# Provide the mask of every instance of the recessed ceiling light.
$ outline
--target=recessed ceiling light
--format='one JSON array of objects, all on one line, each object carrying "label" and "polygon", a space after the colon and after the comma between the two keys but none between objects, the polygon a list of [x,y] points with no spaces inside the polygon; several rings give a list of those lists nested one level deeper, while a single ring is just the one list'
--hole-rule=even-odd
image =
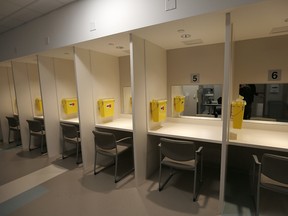
[{"label": "recessed ceiling light", "polygon": [[181,38],[190,38],[192,36],[189,34],[183,34],[182,33]]},{"label": "recessed ceiling light", "polygon": [[186,31],[184,29],[180,29],[176,31],[179,33],[184,33]]}]

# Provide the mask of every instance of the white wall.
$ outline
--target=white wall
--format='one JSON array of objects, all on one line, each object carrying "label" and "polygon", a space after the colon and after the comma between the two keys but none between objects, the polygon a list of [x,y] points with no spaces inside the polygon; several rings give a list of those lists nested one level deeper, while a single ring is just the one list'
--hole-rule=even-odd
[{"label": "white wall", "polygon": [[120,84],[119,63],[119,59],[118,57],[105,54],[93,51],[91,51],[91,67],[93,75],[94,85],[93,84],[94,97],[94,101],[95,105],[99,99],[108,98],[115,98],[115,108],[113,117],[102,118],[99,113],[98,106],[95,106],[96,123],[101,123],[105,121],[109,121],[114,118],[118,118],[120,114],[121,110],[120,93]]},{"label": "white wall", "polygon": [[42,115],[43,115],[43,113],[36,109],[36,104],[35,102],[36,98],[42,99],[41,98],[40,83],[39,78],[38,65],[36,64],[28,64],[28,75],[29,85],[31,97],[31,101],[33,113],[33,116]]},{"label": "white wall", "polygon": [[55,74],[58,104],[59,115],[61,119],[63,119],[74,118],[78,116],[78,113],[68,115],[64,113],[64,110],[62,104],[62,99],[69,98],[77,98],[76,79],[75,75],[74,62],[73,60],[54,58],[53,61],[53,66],[55,73]]},{"label": "white wall", "polygon": [[120,85],[121,103],[121,113],[132,113],[132,107],[130,103],[131,91],[131,85],[130,66],[130,56],[126,56],[122,57],[119,57],[119,63],[120,81]]},{"label": "white wall", "polygon": [[[179,19],[185,18],[211,12],[228,10],[249,3],[261,2],[263,0],[214,0],[213,3],[209,0],[193,1],[177,1],[177,9],[168,11],[165,11],[165,1],[145,0],[124,0],[120,1],[116,0],[85,0],[78,1],[70,5],[8,32],[0,36],[0,44],[1,50],[0,57],[0,61],[10,59],[54,48],[62,47],[68,45],[122,32]],[[96,31],[90,31],[91,23],[95,23]],[[46,43],[49,36],[49,44]]]},{"label": "white wall", "polygon": [[[168,82],[167,87],[168,93],[168,97],[172,99],[172,86],[185,85],[193,85],[191,78],[191,74],[199,74],[199,83],[195,83],[198,85],[213,84],[223,84],[224,74],[224,44],[220,43],[222,44],[217,44],[177,49],[169,50],[167,52],[167,68]],[[173,101],[169,99],[168,104],[168,112],[171,117],[172,112],[171,108],[173,105]]]},{"label": "white wall", "polygon": [[1,125],[3,140],[6,143],[8,143],[8,127],[9,129],[8,122],[5,116],[11,116],[14,114],[13,109],[13,105],[14,105],[16,101],[15,97],[14,84],[12,78],[12,72],[11,67],[2,67],[1,65],[0,70],[0,99],[1,103],[0,110],[0,115]]},{"label": "white wall", "polygon": [[253,84],[262,83],[268,83],[273,84],[273,81],[268,81],[268,70],[273,69],[282,69],[282,74],[281,81],[277,81],[277,83],[288,83],[288,66],[287,62],[288,50],[288,35],[284,36],[281,36],[266,38],[255,39],[235,42],[234,54],[235,58],[234,63],[234,68],[233,91],[234,99],[238,94],[239,84],[244,83],[255,83]]}]

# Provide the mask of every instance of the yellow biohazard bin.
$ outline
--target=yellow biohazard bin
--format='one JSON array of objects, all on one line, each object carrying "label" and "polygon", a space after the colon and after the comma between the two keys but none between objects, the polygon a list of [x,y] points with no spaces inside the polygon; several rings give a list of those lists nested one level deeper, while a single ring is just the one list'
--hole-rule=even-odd
[{"label": "yellow biohazard bin", "polygon": [[43,109],[42,104],[42,100],[40,98],[36,98],[35,101],[35,106],[37,111],[41,113],[42,113]]},{"label": "yellow biohazard bin", "polygon": [[174,99],[174,111],[180,113],[184,111],[185,96],[175,96]]},{"label": "yellow biohazard bin", "polygon": [[98,107],[100,114],[101,117],[110,117],[114,115],[115,99],[99,99],[97,103],[98,103]]},{"label": "yellow biohazard bin", "polygon": [[62,103],[63,109],[65,114],[70,115],[68,114],[73,114],[78,112],[78,106],[77,99],[75,98],[64,98],[66,99],[62,99]]},{"label": "yellow biohazard bin", "polygon": [[241,129],[242,127],[243,118],[244,114],[245,104],[246,106],[246,101],[243,100],[243,97],[240,96],[237,100],[232,102],[232,114],[233,124],[233,128],[237,129]]},{"label": "yellow biohazard bin", "polygon": [[154,122],[158,122],[162,121],[166,119],[167,111],[167,100],[152,100],[150,103],[151,109],[152,119]]}]

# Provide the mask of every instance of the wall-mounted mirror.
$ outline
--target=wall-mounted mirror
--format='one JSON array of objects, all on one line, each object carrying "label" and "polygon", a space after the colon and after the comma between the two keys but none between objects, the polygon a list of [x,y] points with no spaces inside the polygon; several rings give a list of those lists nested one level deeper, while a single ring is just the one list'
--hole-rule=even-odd
[{"label": "wall-mounted mirror", "polygon": [[272,121],[288,122],[288,84],[280,84],[275,83],[271,84],[240,84],[239,89],[239,94],[243,96],[247,103],[245,107],[244,118],[245,119],[257,120]]},{"label": "wall-mounted mirror", "polygon": [[[184,85],[180,86],[172,86],[172,101],[175,96],[185,96],[184,101],[184,111],[180,113],[180,116],[194,116],[220,118],[221,116],[222,91],[222,85]],[[173,111],[173,115],[175,116],[175,111]]]}]

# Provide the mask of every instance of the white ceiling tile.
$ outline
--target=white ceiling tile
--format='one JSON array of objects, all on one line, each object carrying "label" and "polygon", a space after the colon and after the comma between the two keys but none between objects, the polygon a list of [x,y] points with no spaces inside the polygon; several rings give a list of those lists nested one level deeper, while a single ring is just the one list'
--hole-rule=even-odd
[{"label": "white ceiling tile", "polygon": [[7,15],[16,11],[20,8],[22,7],[20,6],[15,4],[7,1],[3,1],[5,2],[1,2],[0,13],[1,14],[0,21],[3,16],[7,16]]},{"label": "white ceiling tile", "polygon": [[43,13],[47,13],[56,9],[62,6],[62,4],[56,0],[48,0],[50,1],[44,0],[39,0],[39,1],[29,7],[30,9]]},{"label": "white ceiling tile", "polygon": [[27,9],[23,9],[13,16],[13,18],[17,19],[21,21],[22,20],[24,22],[26,22],[38,17],[41,16],[41,13],[33,10]]}]

